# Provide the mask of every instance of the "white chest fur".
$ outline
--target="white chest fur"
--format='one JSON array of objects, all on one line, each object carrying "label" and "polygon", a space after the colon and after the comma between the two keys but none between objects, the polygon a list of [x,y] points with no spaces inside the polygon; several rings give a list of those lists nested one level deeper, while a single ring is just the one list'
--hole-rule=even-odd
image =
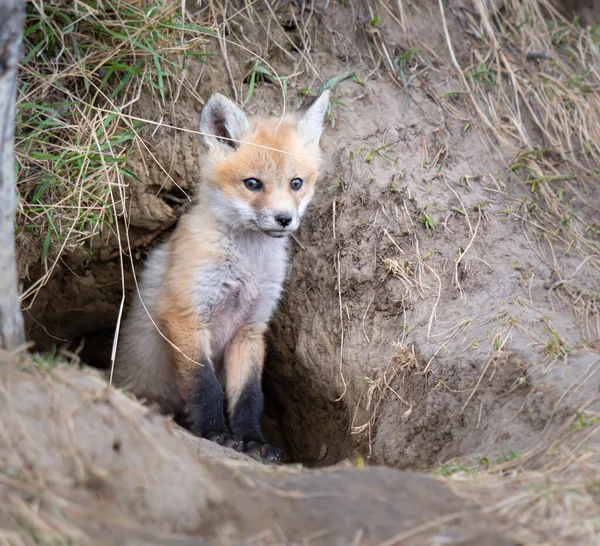
[{"label": "white chest fur", "polygon": [[194,288],[196,306],[201,317],[209,326],[212,341],[211,346],[213,356],[218,358],[225,346],[240,328],[248,326],[262,331],[267,325],[281,296],[287,265],[287,241],[283,239],[275,239],[261,233],[229,234],[222,246],[225,250],[222,261],[199,267]]}]

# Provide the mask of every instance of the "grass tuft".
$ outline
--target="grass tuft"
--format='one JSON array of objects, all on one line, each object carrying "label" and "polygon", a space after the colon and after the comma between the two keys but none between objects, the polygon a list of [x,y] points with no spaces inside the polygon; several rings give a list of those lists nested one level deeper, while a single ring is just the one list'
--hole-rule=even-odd
[{"label": "grass tuft", "polygon": [[17,186],[20,200],[20,213],[17,224],[17,237],[41,242],[35,255],[48,274],[63,252],[80,248],[89,258],[101,242],[111,233],[124,201],[126,185],[137,182],[131,167],[131,159],[139,144],[142,122],[133,122],[122,114],[131,112],[142,93],[150,94],[159,105],[176,96],[186,83],[186,65],[188,58],[201,58],[207,55],[203,47],[208,37],[214,34],[211,29],[187,23],[177,2],[156,3],[148,0],[106,1],[84,0],[76,3],[60,0],[56,2],[28,2],[24,39],[25,52],[19,83],[15,142],[16,154]]}]

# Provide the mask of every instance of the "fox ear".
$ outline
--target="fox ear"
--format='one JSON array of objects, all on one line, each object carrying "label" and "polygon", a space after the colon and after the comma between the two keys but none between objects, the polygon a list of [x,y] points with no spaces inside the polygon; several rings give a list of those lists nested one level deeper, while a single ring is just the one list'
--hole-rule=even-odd
[{"label": "fox ear", "polygon": [[305,145],[310,146],[317,146],[324,128],[324,120],[329,104],[329,90],[325,90],[313,103],[308,109],[298,123],[298,130],[304,135]]},{"label": "fox ear", "polygon": [[213,149],[219,146],[224,146],[233,149],[239,148],[240,142],[250,131],[250,124],[246,116],[240,108],[235,105],[232,101],[219,93],[214,93],[205,105],[202,111],[200,122],[200,130],[203,134],[202,138],[205,145],[208,149]]}]

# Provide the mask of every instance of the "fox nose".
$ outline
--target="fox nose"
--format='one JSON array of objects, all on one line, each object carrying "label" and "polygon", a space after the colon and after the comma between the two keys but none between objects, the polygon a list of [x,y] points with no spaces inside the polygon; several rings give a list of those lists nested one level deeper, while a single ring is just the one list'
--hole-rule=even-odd
[{"label": "fox nose", "polygon": [[275,215],[275,219],[277,223],[283,227],[287,227],[292,221],[292,215],[288,213],[280,213]]}]

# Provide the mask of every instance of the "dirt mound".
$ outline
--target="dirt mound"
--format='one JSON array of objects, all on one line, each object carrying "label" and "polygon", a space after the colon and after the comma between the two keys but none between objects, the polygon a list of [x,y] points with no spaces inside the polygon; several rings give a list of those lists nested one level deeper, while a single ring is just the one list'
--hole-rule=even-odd
[{"label": "dirt mound", "polygon": [[185,535],[200,536],[209,544],[257,543],[366,544],[397,543],[402,537],[411,539],[411,544],[429,544],[432,539],[451,544],[509,544],[479,517],[472,519],[478,507],[459,498],[432,478],[385,469],[340,469],[323,472],[301,473],[292,469],[269,469],[253,462],[225,461],[232,452],[209,442],[195,439],[195,454],[176,437],[168,420],[153,414],[110,388],[95,375],[85,374],[67,366],[45,371],[26,359],[16,363],[4,354],[0,356],[0,410],[5,417],[0,443],[2,474],[0,481],[0,523],[3,537],[10,541],[22,536],[22,544],[53,543],[90,544],[191,544]]}]

